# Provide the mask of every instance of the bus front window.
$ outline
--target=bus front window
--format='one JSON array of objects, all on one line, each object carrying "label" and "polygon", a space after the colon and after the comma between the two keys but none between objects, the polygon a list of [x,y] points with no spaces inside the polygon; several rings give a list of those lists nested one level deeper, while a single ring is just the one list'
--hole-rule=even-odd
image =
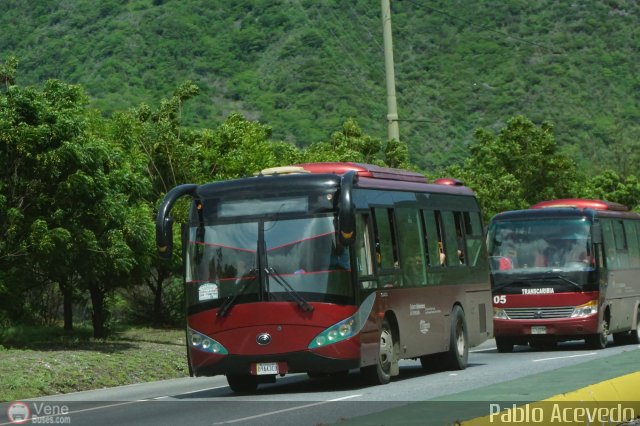
[{"label": "bus front window", "polygon": [[258,276],[256,272],[257,262],[258,223],[239,223],[197,227],[191,227],[187,250],[186,267],[187,304],[190,311],[218,307],[227,298],[236,297],[238,303],[254,301],[258,301],[259,289]]},{"label": "bus front window", "polygon": [[[264,222],[264,237],[266,245],[266,256],[268,267],[288,284],[297,293],[307,301],[335,303],[352,303],[354,291],[350,284],[351,270],[351,261],[348,247],[340,246],[337,241],[333,215],[318,217]],[[272,276],[268,276],[268,292],[272,301],[282,300],[291,301],[296,299]]]},{"label": "bus front window", "polygon": [[507,221],[493,223],[489,233],[488,240],[492,269],[496,272],[509,272],[520,273],[528,271],[542,271],[549,270],[557,272],[575,270],[583,270],[592,268],[592,252],[589,235],[589,223],[582,219],[547,219],[543,220]]}]

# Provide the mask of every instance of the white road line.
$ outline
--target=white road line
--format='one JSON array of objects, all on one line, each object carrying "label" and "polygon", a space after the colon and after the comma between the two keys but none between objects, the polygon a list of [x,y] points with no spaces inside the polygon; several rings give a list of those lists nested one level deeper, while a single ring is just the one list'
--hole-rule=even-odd
[{"label": "white road line", "polygon": [[494,347],[490,348],[474,350],[468,351],[472,353],[479,352],[490,351],[497,350],[497,347]]},{"label": "white road line", "polygon": [[560,359],[571,358],[579,357],[596,355],[598,353],[594,352],[590,352],[592,353],[582,354],[572,355],[568,356],[554,357],[549,358],[537,359],[532,360],[532,362],[536,362],[552,360]]},{"label": "white road line", "polygon": [[221,422],[212,423],[214,425],[218,425],[235,423],[259,418],[297,410],[330,403],[353,398],[361,396],[361,394],[357,394],[325,401],[320,401],[315,403],[307,404],[303,405],[275,411],[269,412],[247,417]]},{"label": "white road line", "polygon": [[226,388],[229,386],[217,386],[219,387],[215,387],[197,390],[193,391],[185,392],[178,393],[177,395],[185,395],[199,392],[203,392],[208,390],[212,390],[224,388]]}]

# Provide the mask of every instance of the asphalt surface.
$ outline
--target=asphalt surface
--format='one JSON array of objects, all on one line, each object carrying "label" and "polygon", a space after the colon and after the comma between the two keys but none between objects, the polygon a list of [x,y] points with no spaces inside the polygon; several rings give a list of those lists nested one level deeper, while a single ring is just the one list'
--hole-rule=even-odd
[{"label": "asphalt surface", "polygon": [[[567,342],[550,351],[535,351],[521,345],[511,354],[497,354],[494,341],[490,340],[471,350],[468,369],[461,371],[439,371],[425,372],[418,361],[401,362],[400,376],[385,386],[365,386],[356,369],[344,378],[309,379],[306,375],[298,374],[279,378],[275,384],[262,385],[252,395],[236,395],[228,387],[224,376],[178,379],[132,385],[100,390],[53,396],[25,401],[36,421],[47,424],[100,425],[171,425],[178,424],[201,425],[235,424],[240,425],[313,425],[338,423],[347,425],[408,424],[449,424],[462,416],[460,408],[464,407],[470,410],[467,416],[487,411],[487,402],[535,401],[635,371],[640,368],[640,345],[614,346],[610,340],[609,346],[601,351],[586,349],[581,342]],[[7,417],[10,404],[0,404],[0,425],[11,424]]]}]

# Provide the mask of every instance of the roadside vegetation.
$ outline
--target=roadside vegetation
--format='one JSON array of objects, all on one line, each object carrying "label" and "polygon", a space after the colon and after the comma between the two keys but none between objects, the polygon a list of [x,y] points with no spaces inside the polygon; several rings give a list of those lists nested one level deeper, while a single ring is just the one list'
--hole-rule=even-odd
[{"label": "roadside vegetation", "polygon": [[184,331],[175,329],[159,329],[136,327],[131,328],[117,327],[107,339],[93,339],[90,326],[77,326],[72,334],[66,333],[59,327],[17,326],[0,331],[0,401],[12,401],[36,397],[188,376]]},{"label": "roadside vegetation", "polygon": [[[157,207],[169,189],[184,183],[202,183],[249,176],[263,168],[314,161],[351,161],[420,171],[429,178],[448,176],[460,178],[478,194],[486,219],[499,211],[525,207],[544,199],[570,197],[600,198],[623,203],[637,209],[640,205],[640,181],[632,174],[621,175],[610,169],[592,177],[557,146],[552,124],[536,124],[521,114],[507,119],[499,130],[478,129],[462,163],[427,171],[410,161],[408,145],[402,141],[383,141],[364,132],[355,118],[348,118],[323,140],[304,147],[273,138],[272,127],[233,112],[217,128],[191,128],[182,123],[184,106],[199,95],[199,87],[187,80],[156,105],[139,104],[136,108],[115,112],[108,118],[89,106],[84,87],[53,79],[35,87],[19,85],[19,61],[13,56],[0,63],[0,390],[2,400],[89,389],[186,375],[183,332],[162,330],[167,327],[177,329],[185,322],[181,271],[180,226],[174,226],[175,256],[168,262],[156,255],[154,221]],[[174,207],[175,222],[183,222],[188,208],[184,199]],[[127,330],[122,324],[136,325]]]}]

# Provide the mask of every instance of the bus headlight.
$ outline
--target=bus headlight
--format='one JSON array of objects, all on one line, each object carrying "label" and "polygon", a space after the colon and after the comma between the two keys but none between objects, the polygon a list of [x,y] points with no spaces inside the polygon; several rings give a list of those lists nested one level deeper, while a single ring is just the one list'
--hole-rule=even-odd
[{"label": "bus headlight", "polygon": [[585,317],[590,315],[597,314],[598,310],[598,300],[592,300],[582,305],[576,306],[571,314],[571,318],[576,318]]},{"label": "bus headlight", "polygon": [[493,315],[494,319],[510,319],[507,314],[505,310],[501,308],[494,307],[493,310]]},{"label": "bus headlight", "polygon": [[188,343],[190,347],[198,349],[202,351],[216,354],[225,355],[229,353],[226,348],[214,339],[211,338],[203,334],[189,328],[188,328],[187,332],[188,336]]},{"label": "bus headlight", "polygon": [[351,316],[327,328],[312,339],[308,346],[308,349],[315,349],[346,340],[358,334],[364,326],[371,314],[376,295],[374,291],[364,300],[357,311]]},{"label": "bus headlight", "polygon": [[356,315],[354,315],[333,325],[322,332],[315,337],[308,346],[309,349],[313,349],[345,340],[355,335],[358,329],[356,326]]}]

